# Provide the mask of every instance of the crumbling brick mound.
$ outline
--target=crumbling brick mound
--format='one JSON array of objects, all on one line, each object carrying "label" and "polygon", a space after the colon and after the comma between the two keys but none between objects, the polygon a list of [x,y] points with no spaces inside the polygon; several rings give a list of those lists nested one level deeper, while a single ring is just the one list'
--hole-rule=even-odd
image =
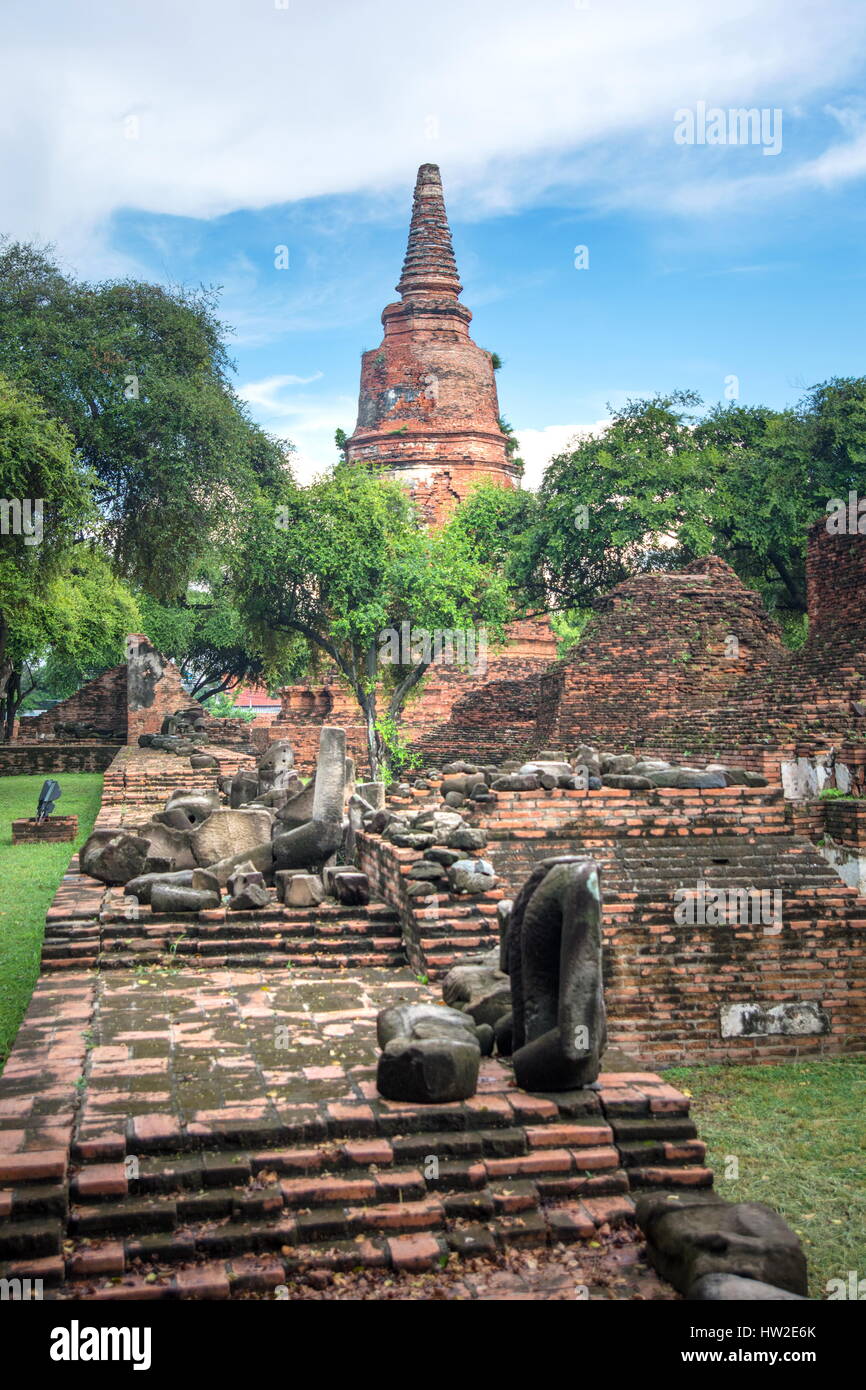
[{"label": "crumbling brick mound", "polygon": [[766,614],[760,596],[746,587],[723,560],[706,556],[679,573],[639,575],[623,583],[604,599],[578,647],[545,682],[544,693],[548,700],[559,692],[554,714],[539,711],[547,739],[572,744],[587,736],[622,747],[645,742],[646,729],[653,716],[683,713],[714,707],[732,694],[747,673],[769,672],[780,666],[785,654],[777,624]]},{"label": "crumbling brick mound", "polygon": [[[645,747],[661,755],[684,747],[696,754],[712,749],[752,766],[761,766],[761,756],[767,773],[784,758],[815,755],[834,747],[841,760],[854,769],[863,767],[866,738],[866,620],[862,604],[866,586],[866,536],[829,534],[822,519],[809,529],[807,564],[809,631],[805,644],[797,651],[783,653],[782,659],[747,670],[738,685],[714,706],[700,710],[658,711],[646,727]],[[753,756],[744,756],[744,750],[751,747]]]},{"label": "crumbling brick mound", "polygon": [[32,742],[53,739],[66,743],[82,741],[124,743],[127,735],[127,670],[124,663],[110,669],[40,715],[20,719],[18,730],[18,742]]},{"label": "crumbling brick mound", "polygon": [[544,746],[575,746],[585,739],[625,750],[647,745],[654,718],[692,717],[698,710],[715,707],[736,690],[749,672],[770,675],[781,666],[785,653],[777,625],[766,613],[759,595],[745,587],[727,563],[712,556],[698,560],[682,572],[643,574],[624,582],[602,600],[579,645],[568,656],[542,670],[521,668],[517,662],[481,688],[469,691],[454,703],[447,725],[414,742],[423,756],[527,757]]}]

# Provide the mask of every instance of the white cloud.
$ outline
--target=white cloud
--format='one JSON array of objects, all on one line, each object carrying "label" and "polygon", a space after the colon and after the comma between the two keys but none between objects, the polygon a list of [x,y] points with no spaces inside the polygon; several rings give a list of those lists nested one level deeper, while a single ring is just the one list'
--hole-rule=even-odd
[{"label": "white cloud", "polygon": [[[811,100],[854,75],[866,30],[866,9],[855,0],[729,0],[717,7],[688,0],[622,0],[579,8],[569,0],[447,0],[406,10],[405,0],[328,0],[277,8],[272,0],[149,0],[147,6],[92,0],[83,8],[58,0],[7,0],[0,72],[0,150],[8,199],[3,225],[16,235],[54,239],[71,262],[117,269],[104,228],[111,214],[122,208],[200,218],[333,193],[371,192],[403,212],[406,185],[419,162],[430,158],[445,166],[451,210],[480,215],[525,205],[576,182],[613,202],[641,199],[644,206],[687,205],[685,165],[671,178],[673,110],[704,98],[722,105],[781,106],[808,111]],[[858,144],[814,160],[814,177],[852,177],[864,172]]]},{"label": "white cloud", "polygon": [[270,433],[291,443],[296,450],[292,455],[292,469],[299,482],[308,483],[314,475],[336,461],[338,456],[334,434],[338,427],[350,432],[354,425],[357,408],[357,398],[347,395],[324,391],[320,394],[295,390],[325,380],[321,371],[305,377],[289,374],[276,375],[239,386],[237,393],[250,407],[257,422]]},{"label": "white cloud", "polygon": [[293,416],[296,412],[297,408],[294,402],[280,398],[280,391],[289,386],[308,385],[322,378],[322,372],[316,372],[306,377],[289,374],[274,375],[258,382],[252,382],[238,388],[237,395],[248,404],[257,408],[260,413],[270,418],[282,416]]},{"label": "white cloud", "polygon": [[769,181],[754,173],[735,179],[727,178],[703,179],[681,184],[671,191],[670,206],[672,210],[689,214],[712,214],[723,208],[731,209],[749,204],[763,204],[769,199],[791,191],[802,192],[814,188],[829,189],[863,177],[866,173],[866,103],[858,100],[845,106],[825,105],[823,113],[836,120],[848,138],[830,145],[817,156],[791,165]]},{"label": "white cloud", "polygon": [[609,424],[609,420],[598,420],[591,424],[550,425],[540,429],[514,429],[520,445],[519,453],[525,464],[523,486],[535,491],[540,485],[547,466],[552,458],[563,452],[575,439],[588,435],[597,436],[603,433]]}]

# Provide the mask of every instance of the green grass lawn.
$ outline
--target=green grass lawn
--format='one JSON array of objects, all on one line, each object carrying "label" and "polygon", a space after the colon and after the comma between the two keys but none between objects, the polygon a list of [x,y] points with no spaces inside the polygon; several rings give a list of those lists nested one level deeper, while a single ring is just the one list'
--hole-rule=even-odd
[{"label": "green grass lawn", "polygon": [[55,807],[55,814],[78,815],[79,835],[75,844],[11,845],[11,820],[35,815],[38,795],[45,778],[41,775],[0,777],[0,1068],[5,1061],[30,999],[38,975],[45,915],[73,852],[89,834],[100,805],[103,778],[100,773],[58,775],[62,794]]},{"label": "green grass lawn", "polygon": [[[866,1278],[866,1059],[757,1066],[722,1066],[668,1069],[664,1076],[693,1096],[692,1111],[700,1136],[708,1145],[707,1163],[714,1169],[716,1191],[731,1201],[763,1201],[778,1209],[801,1238],[809,1265],[811,1297],[825,1299],[828,1279],[848,1277],[848,1270]],[[727,1156],[738,1158],[739,1179],[725,1180]]]}]

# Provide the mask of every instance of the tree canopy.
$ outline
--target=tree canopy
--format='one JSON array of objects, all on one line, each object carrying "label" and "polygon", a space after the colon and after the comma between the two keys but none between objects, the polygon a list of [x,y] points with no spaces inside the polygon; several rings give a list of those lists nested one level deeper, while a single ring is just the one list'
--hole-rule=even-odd
[{"label": "tree canopy", "polygon": [[91,471],[102,540],[118,573],[163,600],[182,595],[200,559],[224,543],[241,509],[257,492],[278,486],[288,466],[285,450],[252,423],[229,383],[230,364],[215,311],[215,291],[164,288],[127,279],[89,286],[63,273],[47,251],[17,242],[0,245],[0,372],[29,385],[53,417],[68,428],[80,463]]},{"label": "tree canopy", "polygon": [[295,632],[269,639],[264,650],[237,603],[232,588],[220,566],[203,566],[183,596],[173,602],[163,602],[146,593],[138,596],[143,628],[161,652],[175,662],[189,682],[190,694],[202,700],[233,690],[245,683],[264,684],[270,688],[302,679],[309,665],[308,643]]},{"label": "tree canopy", "polygon": [[[278,506],[262,498],[252,504],[239,531],[231,573],[242,611],[259,632],[264,651],[279,633],[299,633],[322,660],[331,661],[357,700],[365,722],[371,774],[377,776],[383,759],[393,754],[393,727],[409,695],[416,689],[434,660],[433,632],[464,632],[483,622],[495,641],[511,611],[505,583],[497,569],[479,559],[460,527],[426,530],[400,485],[364,467],[338,464],[333,471],[302,490],[287,483]],[[419,638],[408,653],[392,639],[407,622]]]},{"label": "tree canopy", "polygon": [[796,408],[780,411],[731,403],[702,413],[700,398],[688,390],[625,403],[602,435],[583,438],[551,461],[535,500],[499,499],[491,487],[481,487],[463,504],[461,524],[489,556],[498,556],[524,605],[567,612],[584,609],[632,573],[648,569],[676,569],[709,552],[725,558],[746,582],[760,589],[769,608],[783,618],[801,616],[806,610],[805,559],[807,527],[825,512],[830,499],[866,486],[866,378],[833,380],[813,388]]},{"label": "tree canopy", "polygon": [[0,375],[0,482],[2,535],[0,539],[0,697],[4,697],[17,663],[31,652],[45,649],[55,620],[54,607],[58,576],[68,571],[70,555],[76,539],[93,518],[88,476],[77,460],[69,431],[51,416],[30,390]]}]

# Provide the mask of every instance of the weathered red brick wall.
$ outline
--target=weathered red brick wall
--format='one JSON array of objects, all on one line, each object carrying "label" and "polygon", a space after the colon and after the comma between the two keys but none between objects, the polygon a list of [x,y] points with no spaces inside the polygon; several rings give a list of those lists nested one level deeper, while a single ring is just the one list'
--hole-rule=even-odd
[{"label": "weathered red brick wall", "polygon": [[408,871],[421,857],[420,853],[395,846],[379,837],[360,832],[356,841],[359,867],[368,874],[373,892],[400,912],[403,944],[410,965],[417,974],[441,973],[465,957],[490,949],[497,941],[496,905],[501,895],[496,889],[467,899],[447,891],[428,898],[413,898],[408,895]]},{"label": "weathered red brick wall", "polygon": [[[497,730],[501,731],[511,694],[517,719],[523,717],[523,693],[521,681],[544,670],[555,655],[556,641],[546,619],[527,619],[509,625],[507,648],[488,653],[486,670],[480,673],[454,665],[431,665],[419,693],[405,706],[399,726],[423,763],[440,763],[459,756],[461,747],[471,748],[474,756],[487,731],[486,706],[494,690],[498,711]],[[282,709],[277,719],[267,725],[270,739],[288,738],[292,743],[297,767],[306,772],[315,766],[320,729],[323,723],[335,723],[346,729],[348,750],[362,769],[367,767],[366,733],[356,701],[338,680],[336,672],[329,672],[321,686],[290,686],[281,691]],[[387,695],[380,694],[378,705],[381,712],[387,707]],[[476,718],[476,699],[481,695],[480,717]]]},{"label": "weathered red brick wall", "polygon": [[810,528],[807,557],[807,589],[811,641],[828,631],[850,633],[856,644],[862,643],[865,635],[864,602],[866,598],[866,534],[828,534],[825,521],[819,520]]},{"label": "weathered red brick wall", "polygon": [[791,802],[790,809],[791,819],[793,828],[796,834],[809,839],[814,843],[821,839],[825,832],[825,807],[827,803],[821,800]]},{"label": "weathered red brick wall", "polygon": [[838,844],[866,853],[866,800],[850,801],[831,799],[818,803],[823,807],[825,832]]},{"label": "weathered red brick wall", "polygon": [[[495,808],[479,808],[471,817],[490,837],[483,852],[500,876],[493,896],[512,896],[541,857],[566,852],[592,855],[600,865],[605,906],[605,986],[611,1044],[656,1062],[772,1061],[784,1058],[862,1051],[866,1026],[866,901],[843,883],[808,842],[792,834],[791,813],[780,790],[734,787],[713,791],[661,789],[645,794],[620,790],[499,793]],[[674,887],[694,887],[703,875],[716,886],[741,885],[756,868],[771,881],[797,885],[783,896],[782,932],[766,935],[761,925],[679,925],[674,918]],[[829,1020],[829,1032],[796,1036],[722,1037],[721,1010],[735,1004],[770,1006],[795,1002],[820,1006]],[[427,915],[412,927],[416,966],[439,972],[460,960],[465,919],[451,917],[459,906],[471,911],[469,901],[442,895],[421,901]],[[366,836],[363,866],[397,903],[404,875],[420,854]],[[429,803],[432,789],[415,790],[407,805]]]},{"label": "weathered red brick wall", "polygon": [[120,745],[107,743],[97,744],[82,742],[67,744],[46,740],[40,743],[28,742],[0,746],[0,776],[29,775],[58,776],[63,773],[94,772],[104,771],[116,755]]},{"label": "weathered red brick wall", "polygon": [[[61,723],[81,723],[89,725],[104,736],[106,742],[124,743],[127,735],[126,698],[127,679],[125,665],[121,664],[110,669],[43,714],[18,720],[17,739],[22,742],[56,737],[55,726]],[[70,738],[68,732],[63,732],[58,736],[67,743]]]},{"label": "weathered red brick wall", "polygon": [[132,633],[127,639],[127,665],[125,669],[127,685],[127,741],[136,744],[140,735],[159,733],[165,717],[196,704],[184,688],[177,667],[160,654],[146,636]]},{"label": "weathered red brick wall", "polygon": [[[779,789],[729,788],[716,791],[594,792],[500,793],[496,806],[473,817],[492,837],[484,852],[503,876],[503,892],[513,893],[539,857],[558,852],[590,853],[601,865],[605,904],[605,984],[611,1042],[654,1061],[760,1061],[862,1050],[866,1020],[866,902],[829,870],[813,847],[792,835],[788,809]],[[783,930],[777,935],[765,935],[760,925],[678,925],[674,918],[673,886],[694,886],[702,873],[716,885],[741,883],[755,861],[755,846],[764,872],[775,882],[796,863],[797,891],[783,896]],[[721,1038],[720,1009],[737,1003],[771,1005],[795,1001],[820,1005],[829,1017],[829,1032],[825,1035]]]}]

